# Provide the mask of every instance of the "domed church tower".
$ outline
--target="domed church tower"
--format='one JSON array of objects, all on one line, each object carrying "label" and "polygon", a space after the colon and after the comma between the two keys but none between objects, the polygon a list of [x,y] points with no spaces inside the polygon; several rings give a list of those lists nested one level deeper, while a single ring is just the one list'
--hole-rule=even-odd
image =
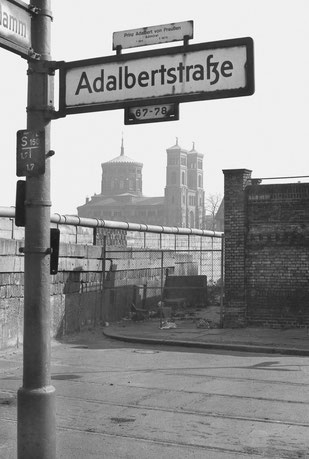
[{"label": "domed church tower", "polygon": [[133,160],[124,154],[124,147],[123,136],[122,138],[120,155],[109,161],[101,164],[102,171],[101,194],[105,196],[114,196],[124,194],[130,194],[136,196],[142,196],[142,172],[143,164]]}]

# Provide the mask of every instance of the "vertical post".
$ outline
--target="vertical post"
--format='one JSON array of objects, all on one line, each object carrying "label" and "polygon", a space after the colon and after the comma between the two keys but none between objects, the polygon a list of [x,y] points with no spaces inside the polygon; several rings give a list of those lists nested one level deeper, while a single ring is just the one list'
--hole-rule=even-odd
[{"label": "vertical post", "polygon": [[214,239],[212,235],[211,240],[211,268],[212,284],[214,280]]},{"label": "vertical post", "polygon": [[203,240],[203,236],[200,236],[200,260],[199,275],[202,275],[203,273],[202,267],[202,263],[203,255],[202,257],[203,243],[202,245]]},{"label": "vertical post", "polygon": [[223,328],[224,320],[224,304],[223,300],[224,296],[224,235],[222,235],[221,244],[221,276],[220,295],[220,328]]},{"label": "vertical post", "polygon": [[[164,270],[164,253],[162,249],[161,251],[161,291],[160,310],[160,328],[162,327],[163,323],[163,290],[164,286],[163,282]],[[160,235],[161,237],[161,232]]]},{"label": "vertical post", "polygon": [[93,246],[96,246],[97,244],[97,227],[94,227],[93,230]]},{"label": "vertical post", "polygon": [[[24,313],[23,368],[23,385],[18,391],[17,442],[18,446],[18,459],[56,459],[55,389],[51,384],[50,367],[50,213],[50,158],[46,162],[46,170],[44,175],[26,178],[26,215],[25,236]],[[32,45],[35,52],[40,55],[40,60],[29,62],[28,71],[28,86],[27,129],[35,131],[45,131],[45,156],[50,150],[50,114],[53,104],[53,77],[49,73],[51,24],[50,0],[32,0],[35,13],[32,19]]]},{"label": "vertical post", "polygon": [[229,170],[223,170],[224,176],[224,222],[225,244],[225,283],[224,312],[224,326],[229,327],[238,327],[245,326],[247,321],[246,312],[246,272],[245,260],[246,238],[246,199],[244,190],[251,180],[251,170],[245,169],[231,169]]},{"label": "vertical post", "polygon": [[102,274],[101,291],[100,314],[100,322],[102,325],[103,321],[103,310],[104,304],[105,286],[105,282],[106,262],[106,242],[107,238],[105,234],[103,236],[103,248],[102,267]]}]

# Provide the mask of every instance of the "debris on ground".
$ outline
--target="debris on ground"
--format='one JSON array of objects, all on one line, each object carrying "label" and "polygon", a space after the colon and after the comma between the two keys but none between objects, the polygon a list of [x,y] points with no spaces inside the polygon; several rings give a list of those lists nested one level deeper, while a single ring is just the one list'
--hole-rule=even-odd
[{"label": "debris on ground", "polygon": [[167,321],[162,323],[162,326],[160,326],[160,329],[173,329],[177,328],[177,326],[175,322],[171,322]]},{"label": "debris on ground", "polygon": [[210,329],[211,327],[211,326],[210,322],[204,319],[200,319],[196,322],[196,326],[197,328]]}]

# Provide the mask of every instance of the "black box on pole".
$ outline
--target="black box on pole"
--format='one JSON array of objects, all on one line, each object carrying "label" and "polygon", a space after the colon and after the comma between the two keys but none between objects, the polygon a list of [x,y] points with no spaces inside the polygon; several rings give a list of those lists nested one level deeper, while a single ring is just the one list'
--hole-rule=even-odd
[{"label": "black box on pole", "polygon": [[15,213],[15,225],[19,227],[25,227],[26,217],[25,209],[26,191],[26,181],[22,180],[18,180],[16,186],[16,192]]},{"label": "black box on pole", "polygon": [[50,274],[55,275],[53,274],[57,274],[58,270],[59,252],[60,234],[60,230],[56,228],[52,228],[50,231],[50,244],[51,248],[50,265]]}]

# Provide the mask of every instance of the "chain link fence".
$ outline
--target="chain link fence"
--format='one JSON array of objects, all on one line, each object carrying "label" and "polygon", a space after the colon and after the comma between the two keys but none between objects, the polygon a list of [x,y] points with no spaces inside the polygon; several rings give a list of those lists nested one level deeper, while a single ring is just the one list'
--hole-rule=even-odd
[{"label": "chain link fence", "polygon": [[165,228],[166,232],[156,233],[149,231],[134,231],[116,230],[112,231],[96,227],[94,240],[96,245],[100,245],[104,247],[106,273],[103,288],[111,303],[114,308],[124,301],[131,302],[130,314],[141,319],[150,315],[162,314],[168,317],[187,314],[197,309],[208,311],[212,310],[212,316],[207,318],[218,326],[222,320],[222,310],[224,289],[223,274],[223,235],[218,233],[207,233],[196,234],[191,230],[181,229],[185,234],[180,234],[179,229]]}]

